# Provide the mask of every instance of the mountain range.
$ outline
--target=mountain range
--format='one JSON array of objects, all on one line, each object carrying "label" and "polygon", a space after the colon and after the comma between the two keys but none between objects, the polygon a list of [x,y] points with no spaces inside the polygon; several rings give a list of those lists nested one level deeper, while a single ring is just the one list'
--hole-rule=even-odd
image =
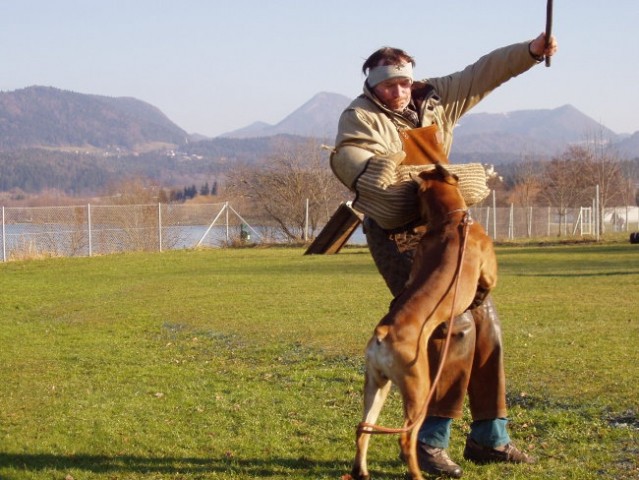
[{"label": "mountain range", "polygon": [[36,86],[9,92],[0,92],[0,149],[12,149],[29,147],[93,147],[99,149],[113,147],[131,149],[146,149],[158,144],[183,144],[188,140],[188,134],[165,116],[158,108],[136,99],[127,97],[114,98],[105,96],[81,94],[49,87]]},{"label": "mountain range", "polygon": [[222,134],[221,137],[244,138],[273,136],[279,134],[289,134],[307,137],[330,139],[335,139],[338,120],[343,110],[347,107],[351,100],[346,96],[333,93],[322,92],[317,94],[278,123],[273,125],[258,121],[246,127]]},{"label": "mountain range", "polygon": [[[522,153],[549,155],[558,154],[571,144],[602,140],[614,144],[619,152],[634,158],[639,155],[639,131],[632,135],[618,134],[587,116],[571,105],[567,104],[554,109],[524,110],[502,113],[467,113],[455,128],[454,156],[467,158],[474,155],[494,155],[516,161]],[[317,137],[331,140],[335,138],[339,116],[352,99],[340,94],[321,92],[275,125],[257,122],[240,129],[225,133],[220,137],[235,138],[267,137],[283,133],[311,137]]]},{"label": "mountain range", "polygon": [[[46,161],[50,177],[57,179],[54,187],[66,190],[77,188],[93,189],[91,182],[113,181],[131,174],[150,176],[164,182],[184,182],[190,179],[220,175],[238,163],[252,163],[264,161],[284,144],[299,145],[312,138],[331,145],[334,140],[339,116],[352,99],[343,95],[325,92],[318,93],[275,125],[257,121],[243,128],[212,138],[188,133],[169,119],[157,107],[130,97],[112,97],[76,93],[51,87],[34,86],[0,94],[0,191],[17,187],[34,189],[51,187],[41,165]],[[621,154],[629,158],[639,158],[639,132],[629,135],[619,135],[584,114],[570,104],[553,109],[515,111],[501,114],[471,113],[464,116],[456,128],[452,161],[479,161],[483,163],[504,164],[519,161],[524,154],[550,156],[559,154],[570,144],[596,140],[609,142]],[[65,180],[65,174],[74,176]]]}]

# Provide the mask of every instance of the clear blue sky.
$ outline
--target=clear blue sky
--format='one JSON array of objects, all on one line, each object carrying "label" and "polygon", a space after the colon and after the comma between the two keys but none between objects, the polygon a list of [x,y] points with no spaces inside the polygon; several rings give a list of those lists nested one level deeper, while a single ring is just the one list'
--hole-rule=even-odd
[{"label": "clear blue sky", "polygon": [[[449,74],[460,69],[494,48],[532,38],[544,29],[546,0],[454,0],[448,1],[322,0],[0,0],[0,90],[9,91],[37,84],[91,94],[134,97],[154,105],[188,132],[214,136],[259,121],[275,124],[319,92],[326,91],[353,97],[360,93],[362,84],[361,63],[371,52],[383,45],[402,47],[417,58],[416,76],[420,78]],[[639,0],[555,0],[554,30],[561,47],[550,68],[541,65],[501,87],[475,108],[474,112],[503,112],[522,109],[555,108],[568,103],[620,134],[639,131]]]}]

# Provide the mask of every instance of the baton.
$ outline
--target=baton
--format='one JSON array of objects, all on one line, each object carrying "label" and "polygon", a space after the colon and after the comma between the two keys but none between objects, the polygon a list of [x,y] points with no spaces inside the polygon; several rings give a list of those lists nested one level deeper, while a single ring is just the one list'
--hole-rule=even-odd
[{"label": "baton", "polygon": [[[545,34],[546,40],[545,47],[547,48],[550,44],[550,40],[552,33],[552,28],[553,6],[553,0],[547,0],[546,15],[546,25]],[[550,56],[546,55],[545,60],[545,66],[550,68],[551,64],[551,60]]]}]

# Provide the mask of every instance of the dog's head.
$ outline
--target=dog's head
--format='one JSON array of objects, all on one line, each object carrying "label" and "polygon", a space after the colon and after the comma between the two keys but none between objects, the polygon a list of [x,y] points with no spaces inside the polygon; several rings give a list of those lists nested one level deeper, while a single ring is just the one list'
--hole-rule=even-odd
[{"label": "dog's head", "polygon": [[423,171],[415,178],[419,185],[418,192],[420,207],[420,211],[422,218],[432,222],[451,211],[461,209],[467,208],[458,186],[459,179],[456,175],[451,173],[442,165],[437,162],[434,169]]}]

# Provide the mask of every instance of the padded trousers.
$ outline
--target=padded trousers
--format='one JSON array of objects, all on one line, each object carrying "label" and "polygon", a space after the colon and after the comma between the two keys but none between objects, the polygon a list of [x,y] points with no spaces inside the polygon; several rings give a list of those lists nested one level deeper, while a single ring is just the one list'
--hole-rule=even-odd
[{"label": "padded trousers", "polygon": [[[461,418],[465,396],[468,392],[470,411],[474,421],[507,417],[505,379],[500,322],[490,294],[482,305],[455,318],[452,323],[453,332],[445,366],[428,409],[428,415],[452,418]],[[424,232],[423,227],[390,232],[381,228],[367,216],[364,220],[364,230],[370,252],[379,271],[394,297],[400,293],[409,277],[415,251]],[[436,375],[450,322],[446,322],[436,329],[428,343],[428,351],[431,379]]]}]

